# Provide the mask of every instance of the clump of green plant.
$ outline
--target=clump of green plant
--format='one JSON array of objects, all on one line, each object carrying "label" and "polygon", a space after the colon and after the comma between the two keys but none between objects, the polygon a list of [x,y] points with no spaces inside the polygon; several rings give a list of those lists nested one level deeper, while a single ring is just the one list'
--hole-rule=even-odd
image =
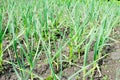
[{"label": "clump of green plant", "polygon": [[[96,68],[99,70],[98,62],[102,57],[103,59],[102,53],[102,49],[109,37],[108,37],[112,29],[118,21],[116,21],[120,18],[118,18],[119,12],[115,10],[116,9],[120,10],[115,5],[107,3],[107,1],[93,0],[39,0],[25,0],[27,1],[21,0],[22,1],[16,0],[6,0],[6,2],[2,1],[4,5],[4,11],[8,13],[8,18],[7,23],[5,27],[5,30],[4,35],[10,35],[10,43],[3,51],[2,48],[3,43],[2,26],[2,14],[0,11],[0,61],[0,65],[2,65],[2,57],[4,52],[8,49],[12,49],[15,56],[16,62],[14,62],[10,61],[16,74],[19,80],[26,80],[30,79],[32,80],[36,77],[37,77],[41,80],[42,80],[42,77],[40,76],[35,75],[34,70],[37,61],[41,55],[42,54],[40,53],[45,54],[45,58],[47,65],[48,63],[51,71],[51,72],[50,76],[46,77],[46,80],[53,80],[51,79],[58,80],[56,79],[61,80],[64,75],[62,72],[65,65],[67,65],[62,62],[72,63],[66,66],[77,65],[74,61],[78,59],[78,57],[74,53],[79,53],[83,52],[82,55],[84,56],[83,65],[78,71],[69,77],[67,78],[70,80],[75,77],[78,73],[83,72],[83,75],[79,77],[83,76],[83,80],[86,80],[86,76],[91,75],[91,79],[92,79],[94,75],[93,75]],[[94,57],[92,62],[88,64],[88,59],[89,53],[92,49],[94,53]],[[55,71],[54,66],[54,65],[59,69],[57,74]],[[8,28],[9,30],[8,34],[5,33]],[[92,66],[90,70],[87,69],[91,66]],[[115,8],[114,10],[113,5]],[[29,66],[29,68],[26,67]]]}]

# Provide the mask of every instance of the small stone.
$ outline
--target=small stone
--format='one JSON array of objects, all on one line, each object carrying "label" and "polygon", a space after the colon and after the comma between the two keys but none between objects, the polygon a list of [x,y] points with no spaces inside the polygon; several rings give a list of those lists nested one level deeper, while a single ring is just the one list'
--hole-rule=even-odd
[{"label": "small stone", "polygon": [[111,54],[110,57],[114,60],[119,60],[120,58],[120,49],[118,49],[114,52],[109,53]]}]

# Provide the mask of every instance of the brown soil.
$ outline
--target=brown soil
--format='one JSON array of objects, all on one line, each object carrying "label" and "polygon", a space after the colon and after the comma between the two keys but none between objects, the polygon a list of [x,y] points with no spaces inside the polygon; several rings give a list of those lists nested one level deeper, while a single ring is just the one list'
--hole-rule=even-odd
[{"label": "brown soil", "polygon": [[114,52],[110,52],[108,57],[105,59],[104,58],[104,62],[102,66],[101,67],[101,71],[103,76],[106,77],[104,76],[108,77],[107,80],[119,80],[120,78],[120,44],[116,44],[115,46],[119,46],[119,48],[115,48],[115,51]]},{"label": "brown soil", "polygon": [[[96,72],[95,77],[94,75],[94,80],[116,80],[114,79],[119,80],[120,78],[120,45],[118,37],[114,36],[114,38],[118,40],[118,42],[113,44],[112,46],[109,46],[105,48],[105,50],[108,54],[108,56],[102,60],[102,62],[100,66],[101,74],[102,74],[100,77],[97,71]],[[35,71],[33,72],[39,76],[42,76],[44,79],[50,76],[51,74],[50,67],[48,63],[46,63],[46,59],[44,54],[42,54],[39,59],[38,61],[37,59],[36,65],[33,71]],[[62,79],[60,80],[67,80],[69,76],[70,76],[76,72],[77,71],[81,69],[83,67],[81,67],[83,63],[83,56],[81,56],[81,58],[76,60],[75,64],[77,65],[71,64],[71,65],[67,62],[63,62],[63,66]],[[0,74],[0,80],[17,80],[17,78],[13,69],[12,65],[11,65],[7,63],[6,62],[3,66],[4,68],[2,72]],[[93,60],[93,51],[90,51],[88,58],[88,63]],[[76,77],[71,80],[81,80],[82,78],[82,73],[79,73]],[[56,74],[59,74],[60,70],[59,72],[59,67],[58,67],[55,65],[53,66]],[[4,56],[4,60],[10,60],[10,57],[8,53],[5,53]],[[120,31],[117,27],[117,31],[115,30],[116,33],[113,35],[119,35]],[[66,56],[69,54],[67,47],[64,52]],[[7,45],[8,44],[6,40],[4,44],[5,45]],[[34,80],[40,80],[36,78],[35,78]],[[89,78],[85,80],[90,80]],[[76,56],[78,56],[77,54]]]}]

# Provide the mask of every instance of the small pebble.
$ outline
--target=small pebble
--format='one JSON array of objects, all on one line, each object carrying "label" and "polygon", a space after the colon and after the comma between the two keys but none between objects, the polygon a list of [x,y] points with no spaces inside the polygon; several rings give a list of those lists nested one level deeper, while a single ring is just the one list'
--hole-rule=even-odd
[{"label": "small pebble", "polygon": [[120,58],[120,49],[118,49],[114,52],[109,53],[111,54],[110,57],[114,60],[119,60]]}]

